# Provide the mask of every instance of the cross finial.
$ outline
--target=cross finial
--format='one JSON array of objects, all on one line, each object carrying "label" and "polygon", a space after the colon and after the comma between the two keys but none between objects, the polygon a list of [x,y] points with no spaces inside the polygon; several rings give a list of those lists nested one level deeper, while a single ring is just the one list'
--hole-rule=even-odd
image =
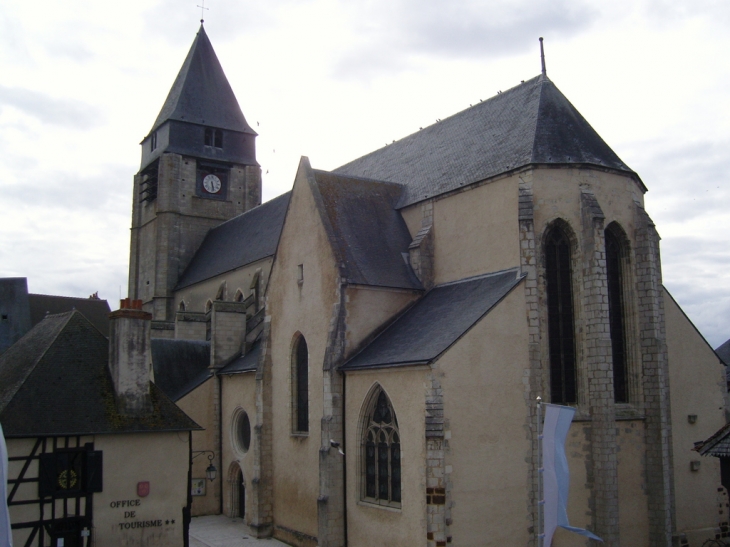
[{"label": "cross finial", "polygon": [[197,5],[197,7],[201,8],[201,19],[200,21],[202,25],[204,22],[204,10],[210,10],[204,6],[205,2],[205,0],[202,0],[202,5]]},{"label": "cross finial", "polygon": [[546,69],[544,52],[543,43],[543,39],[541,36],[539,39],[540,45],[541,59],[542,71],[542,75],[546,76]]}]

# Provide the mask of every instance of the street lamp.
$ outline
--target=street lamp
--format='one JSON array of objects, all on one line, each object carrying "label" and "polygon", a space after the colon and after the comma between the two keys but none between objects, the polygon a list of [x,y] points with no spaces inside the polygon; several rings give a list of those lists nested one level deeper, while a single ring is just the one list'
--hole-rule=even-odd
[{"label": "street lamp", "polygon": [[215,452],[208,450],[204,450],[202,451],[192,451],[193,459],[202,454],[209,453],[208,457],[209,461],[209,465],[206,469],[206,476],[211,482],[215,480],[217,476],[217,471],[216,467],[212,463],[215,456]]}]

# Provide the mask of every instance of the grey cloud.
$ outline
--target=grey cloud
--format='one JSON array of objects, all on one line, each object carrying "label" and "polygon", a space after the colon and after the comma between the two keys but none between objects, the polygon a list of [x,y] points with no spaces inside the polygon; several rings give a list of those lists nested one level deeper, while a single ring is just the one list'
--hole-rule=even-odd
[{"label": "grey cloud", "polygon": [[[127,165],[107,166],[104,175],[93,176],[85,175],[81,169],[78,173],[64,172],[42,172],[17,169],[16,183],[5,182],[2,186],[3,200],[6,204],[16,204],[21,205],[32,202],[37,206],[55,210],[79,211],[85,209],[90,210],[108,207],[115,204],[128,202],[132,185],[130,173],[134,173],[134,168]],[[26,181],[34,181],[31,185]]]},{"label": "grey cloud", "polygon": [[451,3],[410,0],[390,1],[382,0],[368,4],[368,8],[352,13],[356,31],[365,46],[357,47],[345,53],[335,65],[335,75],[342,78],[367,78],[379,71],[392,71],[406,65],[409,57],[422,54],[447,58],[487,58],[514,54],[533,49],[537,52],[537,37],[558,34],[563,38],[588,30],[600,14],[586,4],[565,0],[546,3],[538,3],[527,1],[503,3],[489,2]]},{"label": "grey cloud", "polygon": [[100,125],[103,121],[103,117],[97,109],[86,103],[75,100],[55,98],[40,92],[19,88],[0,86],[0,108],[7,106],[14,107],[44,123],[77,129],[86,129]]},{"label": "grey cloud", "polygon": [[658,215],[671,222],[682,222],[711,213],[725,213],[730,199],[730,187],[727,183],[727,174],[730,170],[730,158],[726,152],[730,143],[722,141],[699,141],[678,146],[667,139],[651,143],[637,143],[629,147],[629,154],[637,158],[631,162],[650,190],[646,200],[656,212],[649,211],[652,216]]},{"label": "grey cloud", "polygon": [[[243,32],[252,33],[271,27],[277,21],[277,12],[291,5],[309,3],[313,0],[268,0],[264,2],[257,0],[221,0],[203,10],[203,18],[210,27],[215,29],[214,45],[240,36]],[[145,25],[149,31],[162,36],[172,44],[178,46],[190,44],[193,38],[191,21],[197,16],[201,16],[201,8],[187,7],[181,10],[179,0],[162,0],[147,11],[144,16]]]}]

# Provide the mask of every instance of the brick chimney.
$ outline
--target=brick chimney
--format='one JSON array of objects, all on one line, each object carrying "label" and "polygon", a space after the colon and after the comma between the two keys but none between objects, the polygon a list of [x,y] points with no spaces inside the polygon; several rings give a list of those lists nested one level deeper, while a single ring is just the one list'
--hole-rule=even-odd
[{"label": "brick chimney", "polygon": [[120,413],[134,415],[152,411],[150,392],[151,364],[150,326],[152,315],[142,310],[142,301],[127,298],[120,301],[120,309],[109,314],[110,322],[109,365],[113,381],[118,409]]}]

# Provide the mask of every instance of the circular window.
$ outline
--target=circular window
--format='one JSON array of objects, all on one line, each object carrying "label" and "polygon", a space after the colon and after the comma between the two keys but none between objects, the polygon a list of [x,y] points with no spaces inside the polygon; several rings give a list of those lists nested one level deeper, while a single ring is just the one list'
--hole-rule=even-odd
[{"label": "circular window", "polygon": [[249,418],[246,412],[242,409],[238,409],[238,413],[234,422],[234,436],[236,447],[239,451],[246,452],[249,450],[251,438],[251,427]]}]

